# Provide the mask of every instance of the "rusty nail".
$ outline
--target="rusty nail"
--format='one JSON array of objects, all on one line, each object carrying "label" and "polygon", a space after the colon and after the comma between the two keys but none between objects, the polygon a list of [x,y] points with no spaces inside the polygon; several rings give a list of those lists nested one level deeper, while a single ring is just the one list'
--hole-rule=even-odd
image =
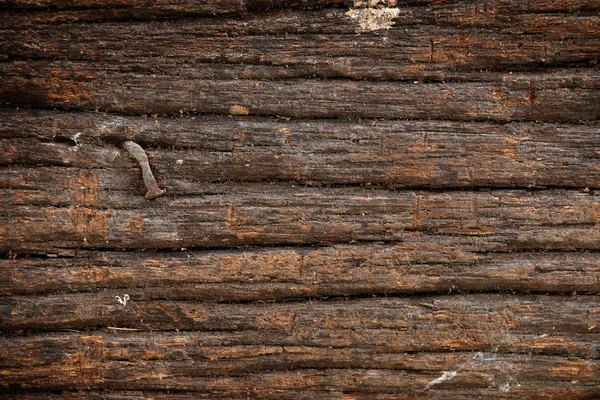
[{"label": "rusty nail", "polygon": [[146,199],[154,199],[161,196],[166,193],[166,190],[159,188],[151,170],[147,156],[143,148],[133,141],[128,140],[122,143],[122,147],[137,161],[142,171],[143,179],[145,185],[147,189],[147,192],[145,196]]}]

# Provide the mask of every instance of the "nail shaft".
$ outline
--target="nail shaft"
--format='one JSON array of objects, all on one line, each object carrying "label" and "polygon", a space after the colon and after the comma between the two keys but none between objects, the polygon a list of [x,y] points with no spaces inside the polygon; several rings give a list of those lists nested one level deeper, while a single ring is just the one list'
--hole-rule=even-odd
[{"label": "nail shaft", "polygon": [[143,180],[147,190],[145,197],[147,199],[153,199],[161,196],[166,193],[166,189],[160,189],[157,184],[150,167],[147,156],[143,148],[136,143],[128,140],[122,143],[122,147],[137,161],[142,171]]}]

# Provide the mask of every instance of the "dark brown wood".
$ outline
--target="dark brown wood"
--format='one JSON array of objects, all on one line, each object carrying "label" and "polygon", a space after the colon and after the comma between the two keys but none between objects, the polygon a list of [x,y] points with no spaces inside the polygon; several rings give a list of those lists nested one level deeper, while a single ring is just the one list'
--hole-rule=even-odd
[{"label": "dark brown wood", "polygon": [[[316,400],[326,398],[342,398],[349,395],[342,389],[320,390],[279,390],[258,388],[256,389],[241,389],[234,392],[227,390],[205,392],[173,391],[102,391],[94,390],[62,391],[58,394],[48,392],[41,395],[35,392],[19,395],[19,399],[61,399],[73,400],[77,399],[110,400],[136,400],[173,399],[178,400],[194,398],[205,399],[228,399],[232,397],[239,398],[289,399]],[[451,398],[459,400],[468,400],[475,397],[511,400],[517,397],[530,399],[559,400],[570,398],[592,400],[598,396],[598,390],[577,388],[567,389],[546,381],[533,383],[529,386],[511,387],[509,391],[504,392],[496,388],[483,388],[471,387],[467,389],[430,389],[424,392],[409,391],[405,394],[395,391],[394,393],[352,392],[352,399],[401,400],[430,399],[435,396],[439,398]],[[327,374],[321,371],[308,372],[313,376],[317,374]]]},{"label": "dark brown wood", "polygon": [[[555,250],[598,249],[600,240],[596,225],[598,217],[598,200],[589,194],[570,191],[530,192],[524,190],[480,192],[387,192],[356,188],[303,188],[288,184],[204,185],[191,186],[193,193],[184,197],[165,196],[149,203],[143,198],[144,188],[140,193],[111,190],[101,193],[89,193],[79,187],[75,190],[101,207],[70,205],[74,194],[61,190],[33,196],[34,200],[52,204],[47,206],[15,205],[0,218],[6,240],[0,249],[5,252],[53,252],[53,248],[65,249],[96,248],[177,249],[181,247],[229,247],[243,245],[266,245],[385,241],[402,241],[412,231],[477,238],[483,250],[551,249]],[[28,197],[27,191],[2,190],[5,202],[9,204]]]},{"label": "dark brown wood", "polygon": [[[237,305],[199,305],[187,302],[139,302],[133,299],[126,305],[116,305],[111,292],[101,296],[71,295],[73,302],[57,302],[50,297],[41,300],[47,315],[38,319],[28,311],[27,302],[15,297],[10,319],[2,319],[3,329],[35,326],[39,329],[55,327],[88,326],[96,321],[109,321],[115,325],[97,333],[62,333],[6,338],[3,345],[2,362],[24,371],[14,376],[15,381],[28,387],[68,388],[74,384],[90,388],[114,388],[167,389],[175,385],[184,390],[243,390],[250,387],[263,390],[337,389],[371,393],[393,393],[399,390],[422,392],[433,389],[474,387],[510,390],[511,386],[532,389],[548,378],[572,380],[570,388],[589,392],[598,375],[596,334],[591,333],[598,322],[598,297],[574,297],[565,305],[562,298],[521,296],[463,296],[316,302],[291,304]],[[136,331],[114,330],[124,326],[141,329],[201,329],[209,332],[144,334]],[[551,327],[547,324],[559,304],[568,314]],[[62,368],[49,379],[44,376],[60,363]],[[567,358],[575,355],[595,358],[577,361]],[[435,354],[448,348],[467,352]],[[328,363],[329,370],[310,370]],[[52,356],[57,348],[66,356]],[[72,315],[68,323],[62,313]],[[27,321],[25,325],[16,325],[17,320]],[[413,356],[405,351],[418,351]],[[216,379],[215,374],[228,377]]]},{"label": "dark brown wood", "polygon": [[[85,0],[81,1],[29,0],[3,0],[0,4],[0,9],[11,13],[21,10],[31,11],[40,10],[90,10],[87,16],[92,17],[94,11],[96,16],[93,21],[106,18],[156,18],[160,16],[164,17],[213,15],[220,14],[241,13],[282,8],[306,8],[332,5],[343,2],[345,0],[246,0],[242,2],[232,2],[224,0],[197,1],[191,0],[168,0],[146,1],[118,0]],[[26,20],[27,15],[19,15],[15,18]],[[581,7],[594,7],[594,1]],[[108,15],[99,15],[98,9]]]},{"label": "dark brown wood", "polygon": [[[85,335],[68,333],[44,338],[26,338],[31,350],[23,351],[14,347],[15,356],[7,360],[13,363],[35,363],[35,368],[22,366],[29,375],[21,377],[29,380],[27,387],[48,386],[58,389],[63,387],[61,380],[71,381],[75,375],[81,386],[92,388],[113,387],[135,387],[154,390],[165,390],[176,384],[185,390],[202,389],[216,394],[247,391],[251,393],[282,392],[289,397],[309,389],[324,396],[328,390],[357,392],[361,396],[404,392],[433,396],[447,393],[448,388],[460,391],[470,388],[477,390],[494,388],[498,392],[510,392],[514,389],[517,394],[529,394],[551,375],[555,380],[572,380],[571,393],[595,393],[595,389],[590,387],[599,368],[597,359],[578,362],[555,356],[537,356],[534,362],[528,362],[527,356],[484,352],[440,354],[423,352],[417,354],[383,353],[375,349],[346,349],[303,346],[238,346],[212,347],[199,345],[203,339],[189,334],[168,335],[111,334]],[[44,361],[35,358],[38,353],[52,352],[52,346],[59,346],[71,351],[72,356],[63,360],[62,369],[65,376],[49,381],[43,375],[54,366],[50,353]],[[259,375],[265,365],[274,365],[274,360],[281,360],[275,371],[266,371]],[[541,388],[540,396],[546,393],[552,394],[557,388]],[[312,369],[322,363],[331,363],[328,369]],[[83,354],[80,349],[84,345],[89,349]],[[22,341],[12,339],[9,344],[17,344]],[[121,360],[125,356],[138,363]],[[440,376],[447,376],[439,383],[435,383]],[[429,366],[427,371],[422,370],[423,365]],[[135,367],[144,364],[144,369]],[[180,376],[185,371],[187,378]]]},{"label": "dark brown wood", "polygon": [[[469,70],[511,68],[515,70],[570,63],[593,64],[598,60],[600,17],[595,13],[557,16],[553,14],[515,14],[508,10],[499,11],[488,19],[475,20],[471,17],[478,14],[473,5],[455,4],[453,9],[429,9],[415,6],[404,8],[394,22],[395,29],[371,35],[356,35],[356,23],[346,14],[346,9],[327,9],[319,11],[283,11],[258,18],[254,15],[223,21],[215,18],[137,23],[133,25],[116,22],[71,25],[67,30],[59,25],[39,29],[40,22],[36,21],[37,30],[23,31],[23,24],[31,15],[14,19],[14,28],[5,30],[6,36],[0,43],[1,57],[5,60],[36,59],[64,59],[123,63],[113,68],[136,68],[137,72],[164,71],[185,61],[188,70],[195,69],[197,73],[214,77],[235,75],[244,78],[267,76],[272,79],[278,76],[297,77],[313,74],[321,77],[342,76],[361,78],[402,79],[433,77],[445,70],[447,79],[452,79],[454,69]],[[226,72],[210,64],[215,62],[229,64]],[[76,40],[82,36],[94,38],[95,42],[87,44]],[[477,28],[465,30],[465,21]]]},{"label": "dark brown wood", "polygon": [[56,258],[0,260],[0,293],[5,296],[18,295],[40,295],[65,292],[101,292],[105,290],[125,290],[137,299],[150,300],[164,298],[167,286],[169,299],[195,299],[205,301],[266,301],[296,298],[337,296],[392,295],[403,293],[416,293],[478,291],[523,291],[596,293],[600,291],[598,254],[586,252],[551,253],[529,252],[505,253],[482,253],[480,240],[440,238],[411,233],[400,243],[392,245],[358,245],[354,244],[315,248],[308,247],[209,251],[194,251],[186,249],[171,253],[90,252],[80,250],[75,257]]},{"label": "dark brown wood", "polygon": [[[58,188],[68,192],[71,182],[60,182],[67,166],[77,175],[89,168],[107,179],[97,182],[94,192],[115,184],[115,175],[131,175],[131,161],[116,147],[124,140],[133,140],[142,144],[152,156],[152,168],[165,184],[178,193],[194,182],[216,182],[294,181],[306,185],[356,185],[369,183],[390,188],[527,187],[557,186],[594,189],[600,185],[600,172],[597,163],[600,146],[599,123],[583,125],[514,122],[506,124],[440,121],[365,120],[361,121],[277,119],[271,118],[198,116],[172,119],[123,117],[94,113],[41,112],[26,110],[0,110],[0,164],[13,166],[0,172],[1,181],[13,180],[20,174],[27,175],[28,179],[20,179],[20,188],[37,189],[48,188],[51,182]],[[43,174],[37,178],[30,174]]]},{"label": "dark brown wood", "polygon": [[[0,397],[10,399],[476,399],[595,399],[599,397],[600,255],[599,211],[600,87],[600,0],[344,1],[340,0],[160,1],[104,0],[100,1],[0,0]],[[128,139],[139,143],[165,196],[148,201],[139,166],[121,147]]]},{"label": "dark brown wood", "polygon": [[[118,20],[136,20],[212,16],[226,14],[243,17],[250,13],[290,8],[333,7],[338,6],[339,11],[346,11],[348,7],[353,7],[355,2],[350,0],[247,0],[243,2],[218,1],[170,0],[151,1],[109,0],[58,1],[52,0],[4,0],[0,5],[6,11],[5,16],[7,26],[24,28],[46,24],[57,24],[69,22],[94,22]],[[484,4],[477,0],[448,1],[422,0],[402,0],[396,3],[402,8],[398,18],[412,19],[414,24],[449,22],[463,26],[477,25],[486,26],[499,22],[514,23],[514,17],[523,14],[545,15],[551,17],[553,13],[565,13],[557,21],[569,14],[582,15],[593,15],[600,7],[599,0],[536,0],[524,2],[509,0],[498,0],[488,1]],[[299,26],[288,26],[288,30],[296,28]],[[527,29],[535,29],[534,25]]]},{"label": "dark brown wood", "polygon": [[[0,97],[10,104],[21,105],[24,101],[33,106],[92,110],[97,109],[121,113],[178,115],[184,112],[201,113],[228,113],[235,106],[247,108],[250,114],[324,118],[341,117],[516,121],[517,120],[565,121],[596,120],[600,115],[600,74],[597,69],[563,70],[546,74],[492,74],[489,82],[442,83],[384,82],[364,82],[353,80],[329,80],[297,79],[272,81],[199,79],[188,68],[180,67],[161,74],[142,75],[120,72],[107,72],[114,67],[101,63],[26,61],[2,65]],[[23,70],[30,71],[25,77]]]},{"label": "dark brown wood", "polygon": [[[584,335],[589,335],[589,343],[578,350],[580,355],[585,353],[587,357],[597,357],[595,330],[599,321],[598,296],[571,296],[567,302],[560,296],[533,296],[502,294],[409,297],[346,300],[342,298],[319,301],[235,304],[201,303],[189,300],[176,301],[146,300],[130,295],[128,302],[118,301],[124,298],[123,290],[108,290],[98,293],[72,293],[39,297],[1,297],[0,302],[3,313],[0,322],[2,331],[75,329],[96,328],[173,331],[177,330],[222,331],[243,334],[247,331],[263,344],[276,345],[293,344],[342,347],[349,346],[378,348],[382,350],[407,351],[430,350],[490,350],[501,345],[521,347],[524,353],[534,351],[519,341],[512,343],[509,333],[539,336],[555,334],[564,340],[550,346],[556,346],[560,354],[567,355],[573,349],[568,344],[569,334],[585,342]],[[553,318],[557,306],[564,310],[559,321]],[[163,295],[168,299],[168,287]],[[492,340],[494,333],[500,336]]]}]

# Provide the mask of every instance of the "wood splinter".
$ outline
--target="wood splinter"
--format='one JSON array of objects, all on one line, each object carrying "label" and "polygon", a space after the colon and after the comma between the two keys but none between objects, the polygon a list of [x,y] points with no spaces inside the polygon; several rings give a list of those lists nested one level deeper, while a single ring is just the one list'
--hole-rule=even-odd
[{"label": "wood splinter", "polygon": [[146,199],[154,199],[163,195],[166,193],[166,189],[161,189],[159,188],[151,170],[147,156],[143,148],[136,143],[128,140],[122,143],[122,147],[137,161],[142,171],[143,179],[145,185],[147,189],[147,192],[145,196]]}]

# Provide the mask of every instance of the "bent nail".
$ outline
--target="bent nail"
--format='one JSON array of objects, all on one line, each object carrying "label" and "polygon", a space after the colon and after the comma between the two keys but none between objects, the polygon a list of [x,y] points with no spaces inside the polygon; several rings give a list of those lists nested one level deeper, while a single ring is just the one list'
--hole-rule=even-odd
[{"label": "bent nail", "polygon": [[128,140],[122,143],[122,147],[137,161],[142,171],[143,180],[147,190],[145,197],[147,199],[154,199],[161,196],[166,193],[166,190],[159,188],[151,170],[149,165],[148,158],[143,148],[133,141]]}]

